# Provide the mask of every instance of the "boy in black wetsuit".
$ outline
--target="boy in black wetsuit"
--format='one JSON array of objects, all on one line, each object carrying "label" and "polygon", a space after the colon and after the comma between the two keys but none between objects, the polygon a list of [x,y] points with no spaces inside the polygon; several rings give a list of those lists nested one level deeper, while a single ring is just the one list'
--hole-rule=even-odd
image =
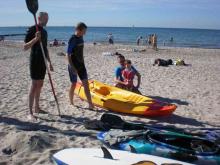
[{"label": "boy in black wetsuit", "polygon": [[68,68],[71,84],[72,82],[69,92],[69,96],[70,102],[73,106],[73,100],[74,92],[77,80],[77,75],[79,76],[80,80],[81,80],[85,90],[85,94],[87,98],[89,105],[88,109],[94,109],[94,107],[92,103],[91,96],[89,88],[87,71],[85,66],[83,54],[84,42],[83,37],[86,33],[87,27],[84,23],[80,22],[81,23],[78,23],[75,30],[75,34],[71,36],[71,37],[69,40],[67,50],[68,64]]},{"label": "boy in black wetsuit", "polygon": [[[45,12],[40,12],[38,18],[38,25],[37,25],[39,30],[40,31],[36,32],[36,27],[34,26],[30,27],[27,32],[24,42],[25,42],[24,46],[24,50],[27,50],[31,48],[30,59],[30,74],[32,81],[32,83],[29,95],[29,106],[31,117],[32,118],[36,119],[36,118],[33,114],[33,112],[38,113],[43,112],[40,110],[39,103],[39,99],[45,76],[46,72],[46,66],[44,60],[42,51],[40,45],[40,41],[42,42],[45,55],[49,63],[50,70],[53,71],[53,68],[50,60],[49,55],[47,48],[47,32],[43,27],[47,25],[48,19],[48,14]],[[35,101],[35,109],[36,110],[32,111],[32,108]]]}]

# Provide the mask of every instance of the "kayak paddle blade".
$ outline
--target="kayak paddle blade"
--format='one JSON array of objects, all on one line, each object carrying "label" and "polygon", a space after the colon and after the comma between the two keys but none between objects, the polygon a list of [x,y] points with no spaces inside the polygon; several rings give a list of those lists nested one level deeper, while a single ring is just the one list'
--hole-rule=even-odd
[{"label": "kayak paddle blade", "polygon": [[124,122],[121,117],[110,113],[104,113],[101,118],[101,121],[105,123],[106,121],[106,123],[110,123],[110,125],[120,125],[124,124]]},{"label": "kayak paddle blade", "polygon": [[38,0],[26,0],[26,4],[29,11],[34,15],[37,13],[38,9]]}]

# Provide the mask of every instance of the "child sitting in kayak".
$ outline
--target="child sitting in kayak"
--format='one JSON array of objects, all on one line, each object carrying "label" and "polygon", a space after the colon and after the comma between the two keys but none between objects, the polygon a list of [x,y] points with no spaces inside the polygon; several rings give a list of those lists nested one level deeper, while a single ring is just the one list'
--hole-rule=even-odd
[{"label": "child sitting in kayak", "polygon": [[133,81],[134,79],[135,73],[134,69],[132,69],[131,61],[129,60],[125,60],[125,68],[122,72],[123,81],[126,89],[130,91],[133,91],[134,87]]}]

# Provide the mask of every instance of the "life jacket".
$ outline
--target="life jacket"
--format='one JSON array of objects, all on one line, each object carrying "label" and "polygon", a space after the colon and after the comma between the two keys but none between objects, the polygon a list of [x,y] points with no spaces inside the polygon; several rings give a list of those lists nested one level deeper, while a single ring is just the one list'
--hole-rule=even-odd
[{"label": "life jacket", "polygon": [[122,74],[124,78],[124,80],[128,82],[128,86],[132,86],[131,87],[133,86],[133,81],[135,74],[134,70],[132,69],[129,70],[125,69],[122,71]]}]

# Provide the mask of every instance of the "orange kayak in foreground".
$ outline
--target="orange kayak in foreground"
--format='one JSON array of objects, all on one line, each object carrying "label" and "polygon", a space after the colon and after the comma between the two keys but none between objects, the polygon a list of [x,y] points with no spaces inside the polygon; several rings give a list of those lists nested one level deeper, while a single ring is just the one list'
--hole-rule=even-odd
[{"label": "orange kayak in foreground", "polygon": [[[152,98],[141,95],[125,90],[112,86],[105,84],[95,80],[90,80],[89,82],[89,86],[92,98],[92,100],[93,104],[99,107],[112,111],[122,113],[132,114],[153,117],[160,116],[169,115],[173,112],[174,112],[177,107],[176,105],[158,101],[153,99]],[[76,85],[75,94],[79,96],[82,100],[87,100],[85,95],[84,92],[84,88],[81,83],[78,82]]]}]

